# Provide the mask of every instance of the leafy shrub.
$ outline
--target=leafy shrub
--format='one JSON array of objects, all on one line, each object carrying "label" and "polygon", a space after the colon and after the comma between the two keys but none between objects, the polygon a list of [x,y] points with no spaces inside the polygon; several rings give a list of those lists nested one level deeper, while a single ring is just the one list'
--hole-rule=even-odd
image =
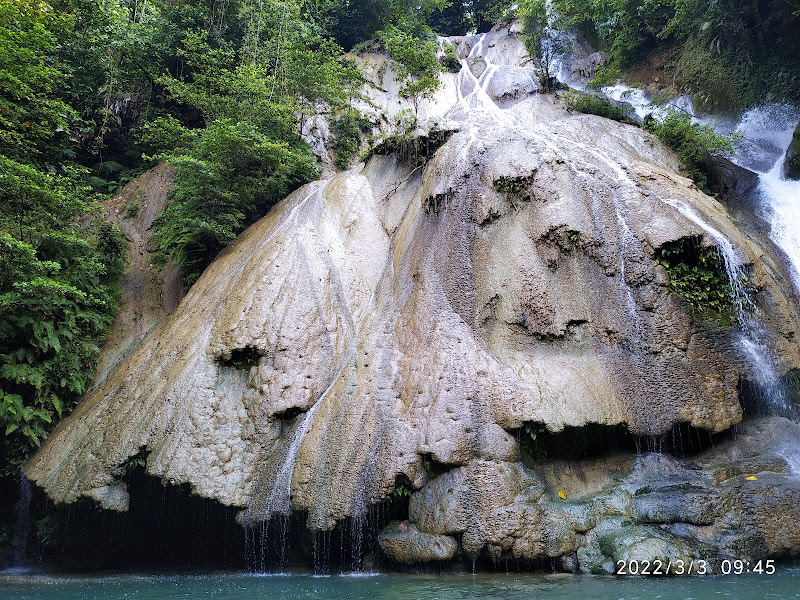
[{"label": "leafy shrub", "polygon": [[735,317],[734,299],[731,286],[722,259],[714,247],[700,246],[700,240],[696,238],[685,238],[667,244],[656,250],[655,261],[666,269],[670,279],[670,287],[687,302],[695,313],[709,316],[722,325],[729,325]]},{"label": "leafy shrub", "polygon": [[676,152],[685,166],[689,175],[701,189],[708,193],[708,165],[712,153],[734,153],[734,138],[716,133],[713,129],[707,126],[692,122],[691,115],[677,110],[671,110],[663,120],[645,119],[645,127]]},{"label": "leafy shrub", "polygon": [[429,158],[433,156],[438,149],[448,141],[454,130],[442,129],[434,126],[429,129],[427,133],[417,130],[417,119],[414,113],[406,109],[396,114],[393,120],[395,127],[394,133],[384,136],[380,142],[372,148],[369,155],[375,154],[382,155],[397,154],[400,159],[410,166],[417,167],[425,164]]},{"label": "leafy shrub", "polygon": [[437,75],[443,70],[436,57],[437,46],[435,42],[430,40],[424,40],[390,25],[383,31],[379,32],[379,37],[384,46],[396,62],[397,72],[395,80],[404,82],[400,95],[411,100],[414,106],[414,111],[418,112],[420,100],[432,98],[441,85]]},{"label": "leafy shrub", "polygon": [[346,169],[349,165],[353,157],[358,151],[361,145],[362,139],[362,135],[371,129],[371,124],[357,111],[353,109],[346,112],[338,117],[333,124],[336,135],[336,140],[334,144],[335,159],[334,163],[337,168],[341,170]]},{"label": "leafy shrub", "polygon": [[196,140],[184,153],[169,160],[176,167],[174,201],[155,219],[153,237],[161,262],[170,255],[183,272],[185,285],[190,286],[220,251],[236,237],[246,226],[265,213],[291,190],[317,176],[315,160],[307,145],[296,138],[292,143],[276,140],[245,123],[220,120],[212,123],[198,133]]},{"label": "leafy shrub", "polygon": [[445,42],[443,46],[444,56],[440,57],[439,60],[440,64],[450,73],[458,73],[461,69],[461,63],[458,58],[454,46],[448,42]]},{"label": "leafy shrub", "polygon": [[563,96],[567,108],[578,112],[596,115],[622,122],[634,123],[628,117],[624,108],[599,95],[580,92],[575,90],[571,90]]},{"label": "leafy shrub", "polygon": [[739,2],[735,0],[704,2],[697,0],[647,0],[643,3],[624,0],[553,0],[553,9],[565,17],[565,29],[577,27],[591,46],[603,48],[614,65],[627,69],[648,56],[671,57],[666,67],[675,84],[691,90],[699,106],[741,109],[769,99],[800,100],[800,67],[796,59],[800,48],[800,38],[796,35],[798,14],[796,2]]},{"label": "leafy shrub", "polygon": [[5,259],[0,284],[0,422],[4,430],[4,453],[8,461],[3,468],[13,470],[28,456],[25,450],[39,445],[59,417],[70,412],[91,381],[100,343],[106,336],[118,303],[118,289],[114,284],[125,261],[125,239],[111,223],[101,222],[89,228],[71,227],[41,235],[31,243],[22,241],[5,232],[0,232],[0,243]]},{"label": "leafy shrub", "polygon": [[611,66],[597,66],[595,69],[595,77],[586,83],[587,87],[593,90],[599,90],[604,87],[613,85],[621,78],[621,73],[618,68]]}]

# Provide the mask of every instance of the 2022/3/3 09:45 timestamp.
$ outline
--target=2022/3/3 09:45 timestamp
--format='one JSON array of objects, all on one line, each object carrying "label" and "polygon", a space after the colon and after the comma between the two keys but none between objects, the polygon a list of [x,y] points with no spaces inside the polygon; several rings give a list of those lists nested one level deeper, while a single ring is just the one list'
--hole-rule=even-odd
[{"label": "2022/3/3 09:45 timestamp", "polygon": [[664,576],[671,575],[709,575],[713,574],[732,575],[738,575],[751,573],[772,575],[776,572],[774,560],[762,560],[754,561],[725,559],[718,563],[717,568],[713,569],[710,562],[702,559],[665,561],[656,559],[652,560],[616,560],[616,575]]}]

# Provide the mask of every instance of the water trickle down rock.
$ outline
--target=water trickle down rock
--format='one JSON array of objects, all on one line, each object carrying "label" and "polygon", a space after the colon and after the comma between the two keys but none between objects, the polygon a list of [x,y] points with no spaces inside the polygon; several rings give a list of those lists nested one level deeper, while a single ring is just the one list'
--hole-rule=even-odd
[{"label": "water trickle down rock", "polygon": [[[126,510],[129,495],[120,479],[125,461],[145,448],[148,473],[171,483],[189,483],[195,493],[242,509],[244,525],[290,510],[308,511],[307,527],[320,532],[392,494],[397,476],[404,475],[414,488],[409,542],[385,535],[383,548],[405,562],[451,557],[456,533],[468,555],[564,556],[584,547],[587,569],[602,569],[620,518],[634,518],[630,491],[611,491],[591,515],[559,504],[544,475],[522,467],[516,431],[527,422],[541,422],[552,431],[589,424],[626,424],[633,433],[659,436],[678,422],[719,433],[742,419],[736,384],[745,365],[733,351],[735,329],[695,320],[687,304],[670,290],[667,272],[653,259],[656,248],[686,237],[716,242],[663,198],[675,198],[699,213],[746,257],[783,370],[800,365],[793,326],[799,321],[786,288],[754,242],[741,235],[718,203],[679,175],[675,157],[643,130],[592,116],[569,116],[558,101],[517,86],[512,102],[490,84],[499,64],[519,71],[520,42],[503,31],[459,42],[481,54],[488,66],[479,80],[467,68],[449,77],[439,97],[421,110],[455,133],[422,166],[382,154],[326,181],[311,183],[292,194],[227,248],[193,286],[176,310],[54,433],[25,470],[58,503],[89,496],[108,509]],[[441,520],[429,521],[417,507],[449,494],[441,503]],[[434,478],[424,466],[423,456],[451,471]],[[457,495],[444,484],[451,479],[474,481]],[[389,94],[375,103],[390,106]]]}]

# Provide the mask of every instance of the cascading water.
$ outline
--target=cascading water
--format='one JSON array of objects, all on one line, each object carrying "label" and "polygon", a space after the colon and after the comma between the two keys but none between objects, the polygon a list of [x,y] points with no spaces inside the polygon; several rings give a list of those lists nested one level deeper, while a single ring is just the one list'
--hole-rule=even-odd
[{"label": "cascading water", "polygon": [[758,201],[760,215],[770,224],[770,237],[783,251],[790,263],[792,280],[796,291],[800,296],[800,181],[786,180],[783,176],[783,168],[787,149],[791,142],[793,133],[800,120],[800,112],[797,108],[780,104],[773,104],[754,108],[744,114],[735,129],[740,137],[732,162],[759,174]]},{"label": "cascading water", "polygon": [[747,274],[742,260],[731,242],[718,230],[708,223],[694,210],[684,202],[668,198],[661,200],[674,207],[685,217],[706,231],[716,243],[724,265],[731,288],[734,304],[739,309],[738,318],[739,332],[737,344],[746,357],[751,366],[757,384],[762,392],[771,412],[779,414],[790,414],[790,408],[786,393],[774,365],[774,361],[765,341],[766,332],[758,314],[758,310],[746,287]]},{"label": "cascading water", "polygon": [[12,543],[14,548],[13,559],[13,565],[9,572],[24,572],[26,569],[26,554],[28,542],[28,534],[30,526],[30,509],[32,494],[32,487],[30,481],[22,474],[20,474],[19,489],[19,495],[16,510],[16,519]]},{"label": "cascading water", "polygon": [[[723,133],[737,133],[738,140],[733,162],[759,174],[758,203],[760,214],[771,225],[770,238],[782,249],[789,261],[790,274],[796,292],[800,298],[800,181],[784,180],[783,171],[786,151],[790,144],[800,116],[797,109],[788,105],[776,104],[757,107],[745,113],[735,128],[724,128],[719,121],[700,118],[696,116],[691,96],[684,96],[671,100],[665,106],[654,106],[649,95],[642,90],[620,83],[602,88],[601,93],[612,100],[629,104],[639,120],[648,115],[661,120],[672,110],[680,110]],[[744,285],[746,275],[729,240],[706,222],[686,204],[665,200],[693,222],[705,230],[718,244],[736,302],[742,310],[739,318],[740,332],[738,343],[752,367],[756,382],[771,410],[780,414],[791,414],[789,401],[764,340],[764,327],[758,317],[757,310]],[[581,81],[570,78],[563,67],[559,72],[559,80],[576,89],[584,89]]]},{"label": "cascading water", "polygon": [[280,571],[284,570],[288,549],[288,532],[290,524],[291,506],[291,482],[298,452],[304,436],[310,429],[316,409],[320,406],[321,402],[316,402],[302,417],[300,421],[295,427],[294,435],[289,446],[284,461],[276,475],[265,505],[259,515],[250,515],[251,507],[247,508],[245,520],[252,522],[256,519],[260,520],[258,535],[258,552],[252,551],[251,561],[254,570],[261,572],[267,571],[267,559],[266,555],[269,548],[271,521],[275,521],[278,528],[277,533],[278,547],[277,551],[279,560],[278,567]]}]

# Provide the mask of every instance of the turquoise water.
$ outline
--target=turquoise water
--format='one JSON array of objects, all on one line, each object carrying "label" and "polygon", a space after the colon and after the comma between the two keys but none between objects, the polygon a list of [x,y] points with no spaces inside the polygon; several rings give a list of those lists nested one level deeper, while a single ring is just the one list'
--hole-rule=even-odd
[{"label": "turquoise water", "polygon": [[546,598],[566,600],[617,599],[621,600],[724,599],[800,599],[800,568],[783,568],[772,576],[752,575],[662,579],[624,578],[560,575],[411,575],[393,574],[317,577],[306,575],[278,575],[262,576],[241,574],[152,576],[130,575],[95,577],[0,577],[0,598],[26,600],[164,600],[168,599],[267,600],[299,599],[310,600],[362,599],[369,600],[465,600],[471,598],[483,600],[506,600]]}]

